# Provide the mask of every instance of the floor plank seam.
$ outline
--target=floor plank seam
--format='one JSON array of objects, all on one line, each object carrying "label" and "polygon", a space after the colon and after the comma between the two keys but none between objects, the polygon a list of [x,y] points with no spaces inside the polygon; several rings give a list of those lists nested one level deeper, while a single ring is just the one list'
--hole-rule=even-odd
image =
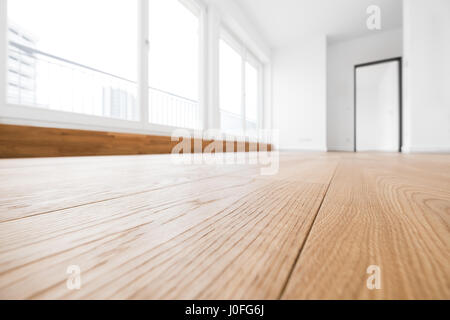
[{"label": "floor plank seam", "polygon": [[[0,224],[9,222],[13,222],[33,217],[45,215],[52,213],[68,210],[72,209],[91,205],[99,203],[107,202],[124,198],[131,197],[143,194],[175,187],[210,179],[218,178],[227,175],[228,173],[223,174],[215,175],[193,180],[180,183],[163,186],[154,189],[150,189],[137,192],[129,193],[110,198],[84,203],[79,203],[81,204],[66,207],[58,209],[46,211],[12,219],[0,221]],[[232,173],[234,174],[248,169],[239,169]]]},{"label": "floor plank seam", "polygon": [[286,279],[281,290],[277,300],[281,300],[286,290],[288,284],[292,276],[294,269],[298,262],[302,252],[305,247],[310,235],[311,231],[313,228],[317,218],[321,210],[326,197],[327,197],[329,189],[333,181],[338,168],[339,164],[337,164],[331,177],[324,194],[320,204],[314,217],[310,227],[304,240],[302,245],[299,250]]}]

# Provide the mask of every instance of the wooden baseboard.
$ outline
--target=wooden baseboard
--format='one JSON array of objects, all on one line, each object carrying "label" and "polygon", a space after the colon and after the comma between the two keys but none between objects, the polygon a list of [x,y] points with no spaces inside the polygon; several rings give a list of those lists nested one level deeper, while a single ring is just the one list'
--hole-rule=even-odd
[{"label": "wooden baseboard", "polygon": [[[0,124],[0,158],[18,158],[51,157],[92,156],[123,155],[164,154],[169,154],[180,141],[172,141],[171,136],[162,136],[135,134],[80,130],[38,127],[27,126],[7,125]],[[260,150],[266,150],[271,151],[272,145],[245,142],[245,152]],[[212,142],[212,140],[201,140],[203,152]],[[194,152],[194,140],[191,138],[191,152]],[[218,143],[223,143],[223,150],[226,150],[226,141],[218,141]],[[237,150],[237,143],[234,142],[234,151]]]}]

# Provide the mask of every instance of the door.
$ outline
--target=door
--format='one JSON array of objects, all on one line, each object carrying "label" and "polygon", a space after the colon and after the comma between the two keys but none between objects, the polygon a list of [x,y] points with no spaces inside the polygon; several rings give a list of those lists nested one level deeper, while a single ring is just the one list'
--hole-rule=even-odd
[{"label": "door", "polygon": [[397,152],[401,149],[401,83],[400,79],[401,67],[401,59],[396,59],[383,62],[356,66],[355,71],[355,116],[356,124],[355,136],[356,145],[355,150],[358,152],[370,151]]}]

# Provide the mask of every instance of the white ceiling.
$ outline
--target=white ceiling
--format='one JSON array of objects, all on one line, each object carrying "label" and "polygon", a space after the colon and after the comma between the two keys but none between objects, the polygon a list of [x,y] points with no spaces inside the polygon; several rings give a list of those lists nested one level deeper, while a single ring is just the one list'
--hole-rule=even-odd
[{"label": "white ceiling", "polygon": [[378,5],[381,9],[381,15],[382,31],[398,28],[402,27],[402,0],[234,0],[255,26],[262,32],[262,36],[268,41],[270,46],[277,47],[288,45],[292,42],[311,35],[324,34],[328,35],[330,40],[334,42],[380,31],[370,31],[366,26],[366,21],[368,17],[366,10],[370,5]]}]

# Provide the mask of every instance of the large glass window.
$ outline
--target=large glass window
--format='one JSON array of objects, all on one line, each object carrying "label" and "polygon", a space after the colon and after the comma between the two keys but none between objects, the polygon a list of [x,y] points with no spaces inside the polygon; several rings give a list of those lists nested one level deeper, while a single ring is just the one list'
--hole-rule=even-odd
[{"label": "large glass window", "polygon": [[225,40],[223,37],[219,43],[219,97],[221,128],[224,133],[240,135],[245,135],[253,137],[257,134],[259,115],[259,81],[260,77],[258,64],[254,58],[250,59],[251,55],[240,45],[236,41],[230,40],[230,35],[224,34]]},{"label": "large glass window", "polygon": [[201,121],[199,98],[199,14],[194,8],[188,7],[183,2],[176,0],[149,0],[149,39],[150,43],[149,60],[149,119],[151,123],[188,128],[201,128]]},{"label": "large glass window", "polygon": [[245,62],[245,100],[246,122],[246,129],[250,134],[254,135],[257,129],[258,125],[258,111],[259,103],[258,90],[259,84],[258,69],[249,62]]},{"label": "large glass window", "polygon": [[14,0],[8,2],[8,80],[7,97],[9,103],[34,106],[51,109],[138,121],[139,113],[136,101],[137,81],[137,0]]},{"label": "large glass window", "polygon": [[[209,43],[202,21],[206,18],[206,9],[201,1],[191,0],[7,0],[8,29],[6,101],[5,113],[25,119],[28,112],[33,119],[56,121],[65,117],[59,112],[35,112],[22,106],[96,116],[88,119],[91,123],[104,126],[115,125],[132,128],[156,128],[152,124],[160,125],[162,130],[174,128],[202,129],[203,125],[200,98],[207,95],[204,90],[219,90],[219,115],[213,109],[211,119],[219,116],[222,130],[227,133],[250,136],[257,129],[261,119],[259,112],[261,103],[261,65],[238,40],[225,30],[220,36],[219,43],[218,79],[211,78],[207,85],[202,76],[208,73],[209,62],[204,59],[202,51],[216,42]],[[72,115],[67,117],[67,121],[78,124],[88,118]],[[113,118],[132,122],[111,121],[104,118]],[[148,62],[148,68],[138,68]]]},{"label": "large glass window", "polygon": [[220,63],[219,70],[219,88],[221,128],[224,132],[232,134],[242,134],[242,62],[241,55],[225,41],[221,39],[219,43],[219,59]]}]

